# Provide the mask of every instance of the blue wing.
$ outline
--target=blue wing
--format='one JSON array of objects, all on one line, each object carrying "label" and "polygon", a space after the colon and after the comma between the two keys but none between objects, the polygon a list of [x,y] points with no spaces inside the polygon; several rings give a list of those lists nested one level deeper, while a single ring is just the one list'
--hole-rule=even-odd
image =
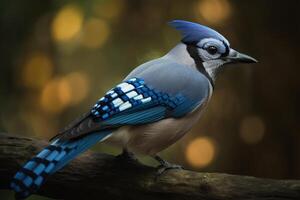
[{"label": "blue wing", "polygon": [[90,112],[71,123],[69,127],[54,138],[52,143],[24,165],[16,174],[11,184],[11,188],[16,191],[17,196],[23,198],[33,193],[40,187],[47,177],[63,167],[72,159],[98,142],[103,140],[111,135],[114,130],[121,126],[128,125],[138,125],[148,123],[152,123],[168,117],[180,117],[193,110],[197,105],[201,104],[202,99],[198,100],[191,100],[181,93],[171,94],[157,90],[148,85],[141,79],[135,78],[131,78],[111,90],[93,106]]},{"label": "blue wing", "polygon": [[109,91],[96,103],[89,114],[87,114],[57,136],[58,138],[65,139],[72,139],[84,136],[84,135],[105,130],[110,130],[126,125],[137,125],[155,122],[168,117],[180,117],[193,110],[199,103],[199,101],[194,101],[189,99],[180,93],[173,95],[158,90],[146,84],[143,79],[136,78],[132,78],[126,81],[125,81]]}]

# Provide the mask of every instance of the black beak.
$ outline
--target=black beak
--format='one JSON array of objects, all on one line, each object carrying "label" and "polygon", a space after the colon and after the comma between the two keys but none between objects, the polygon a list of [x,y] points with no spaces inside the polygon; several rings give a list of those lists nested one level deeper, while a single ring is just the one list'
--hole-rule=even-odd
[{"label": "black beak", "polygon": [[226,58],[228,61],[228,63],[257,63],[258,61],[252,57],[242,53],[240,53],[233,49],[231,49],[229,54]]}]

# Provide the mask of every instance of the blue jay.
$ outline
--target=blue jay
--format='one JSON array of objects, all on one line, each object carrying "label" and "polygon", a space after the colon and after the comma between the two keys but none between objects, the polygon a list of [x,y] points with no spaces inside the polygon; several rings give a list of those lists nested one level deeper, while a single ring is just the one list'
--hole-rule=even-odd
[{"label": "blue jay", "polygon": [[18,198],[25,198],[38,189],[48,176],[59,170],[79,154],[85,151],[93,145],[99,142],[105,142],[121,146],[123,150],[122,155],[129,158],[132,152],[151,156],[160,162],[162,171],[166,169],[179,168],[179,166],[171,164],[159,157],[158,153],[177,141],[198,121],[213,92],[215,79],[219,71],[225,64],[234,63],[253,63],[257,62],[254,58],[238,52],[231,48],[227,39],[219,33],[205,26],[199,24],[181,20],[174,20],[169,24],[182,33],[182,41],[163,57],[144,63],[136,68],[118,85],[107,92],[103,97],[98,100],[91,110],[73,122],[52,139],[52,143],[29,161],[16,173],[11,183],[11,188],[15,191]]}]

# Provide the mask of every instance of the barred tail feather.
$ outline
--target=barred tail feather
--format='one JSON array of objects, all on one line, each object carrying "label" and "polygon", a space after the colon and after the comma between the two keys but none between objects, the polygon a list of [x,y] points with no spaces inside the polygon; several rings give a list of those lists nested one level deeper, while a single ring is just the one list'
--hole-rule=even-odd
[{"label": "barred tail feather", "polygon": [[11,183],[11,187],[16,193],[16,198],[20,199],[25,198],[31,194],[36,192],[39,188],[45,181],[48,176],[54,173],[66,165],[70,161],[74,158],[79,154],[85,151],[93,145],[100,141],[104,140],[110,136],[111,132],[104,132],[91,134],[77,140],[65,141],[56,140],[34,157],[25,164],[15,175]]}]

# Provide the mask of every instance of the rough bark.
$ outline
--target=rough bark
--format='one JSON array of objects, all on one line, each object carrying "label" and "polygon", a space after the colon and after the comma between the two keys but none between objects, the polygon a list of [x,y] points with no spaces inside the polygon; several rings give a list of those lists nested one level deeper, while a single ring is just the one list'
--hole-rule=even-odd
[{"label": "rough bark", "polygon": [[[275,180],[217,173],[202,173],[184,170],[171,170],[159,177],[156,176],[156,168],[146,166],[136,162],[127,162],[117,159],[113,156],[99,153],[87,152],[73,161],[60,171],[50,177],[37,193],[43,196],[62,199],[97,199],[106,200],[125,199],[140,200],[181,199],[222,200],[241,199],[246,200],[263,199],[272,200],[295,199],[300,199],[300,181],[292,180]],[[7,189],[11,178],[23,163],[34,155],[42,148],[47,145],[47,142],[16,136],[5,134],[0,134],[0,189]]]}]

